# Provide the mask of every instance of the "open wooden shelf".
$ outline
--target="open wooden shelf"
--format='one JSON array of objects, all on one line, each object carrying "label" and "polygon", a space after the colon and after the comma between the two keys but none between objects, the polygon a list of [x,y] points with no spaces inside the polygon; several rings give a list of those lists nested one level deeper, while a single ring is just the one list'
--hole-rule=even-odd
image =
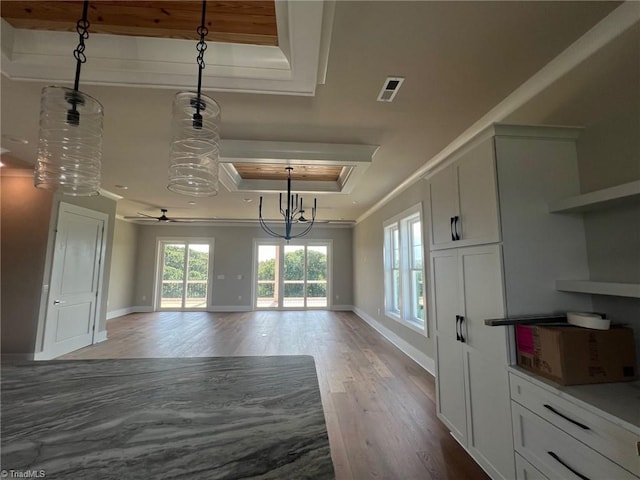
[{"label": "open wooden shelf", "polygon": [[604,295],[608,295],[637,298],[640,298],[640,283],[625,283],[603,282],[584,280],[556,280],[556,289],[562,291]]},{"label": "open wooden shelf", "polygon": [[613,187],[584,194],[566,198],[554,202],[549,205],[549,213],[576,213],[627,203],[640,203],[640,180],[638,180]]}]

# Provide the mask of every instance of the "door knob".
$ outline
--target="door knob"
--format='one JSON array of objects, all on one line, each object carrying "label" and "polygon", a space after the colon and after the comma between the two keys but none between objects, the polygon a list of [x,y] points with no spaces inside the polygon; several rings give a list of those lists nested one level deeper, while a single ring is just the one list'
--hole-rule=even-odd
[{"label": "door knob", "polygon": [[64,301],[58,300],[54,300],[53,304],[55,305],[67,303]]}]

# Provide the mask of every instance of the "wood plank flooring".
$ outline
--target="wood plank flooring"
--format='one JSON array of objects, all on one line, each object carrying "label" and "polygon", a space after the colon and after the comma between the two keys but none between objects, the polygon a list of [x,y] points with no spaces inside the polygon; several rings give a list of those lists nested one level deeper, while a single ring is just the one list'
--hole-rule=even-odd
[{"label": "wood plank flooring", "polygon": [[261,311],[245,313],[172,312],[133,314],[111,320],[107,324],[108,340],[61,357],[65,359],[264,355],[311,355],[315,358],[324,409],[337,479],[443,480],[466,479],[481,480],[489,478],[458,444],[436,417],[434,378],[353,313],[318,311]]}]

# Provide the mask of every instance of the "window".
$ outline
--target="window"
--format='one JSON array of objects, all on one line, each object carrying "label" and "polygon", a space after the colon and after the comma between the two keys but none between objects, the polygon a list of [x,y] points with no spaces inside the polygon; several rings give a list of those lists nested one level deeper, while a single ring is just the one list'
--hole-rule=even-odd
[{"label": "window", "polygon": [[159,239],[158,244],[159,260],[158,258],[156,307],[160,309],[181,310],[206,309],[210,295],[210,271],[213,266],[211,262],[213,239]]},{"label": "window", "polygon": [[384,261],[385,283],[385,311],[387,315],[419,331],[426,333],[425,297],[422,222],[421,203],[384,222]]},{"label": "window", "polygon": [[287,244],[256,241],[255,288],[255,307],[259,309],[264,308],[289,308],[293,309],[320,308],[329,308],[329,286],[330,242],[306,242],[298,244]]}]

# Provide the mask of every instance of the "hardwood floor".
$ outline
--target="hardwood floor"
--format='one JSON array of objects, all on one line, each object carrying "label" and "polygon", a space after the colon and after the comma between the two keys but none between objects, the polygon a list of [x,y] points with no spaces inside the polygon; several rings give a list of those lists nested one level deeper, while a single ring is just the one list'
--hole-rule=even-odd
[{"label": "hardwood floor", "polygon": [[434,378],[353,313],[318,311],[262,311],[245,313],[172,312],[133,314],[111,320],[107,323],[108,341],[60,357],[65,359],[265,355],[312,355],[315,359],[337,480],[387,479],[394,480],[485,479],[489,478],[453,438],[436,416]]}]

